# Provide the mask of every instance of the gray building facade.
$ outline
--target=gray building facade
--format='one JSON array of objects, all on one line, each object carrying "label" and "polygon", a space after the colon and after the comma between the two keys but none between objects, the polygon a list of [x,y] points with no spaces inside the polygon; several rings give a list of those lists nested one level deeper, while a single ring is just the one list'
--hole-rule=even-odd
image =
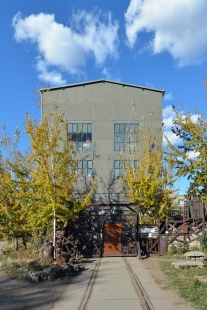
[{"label": "gray building facade", "polygon": [[[164,94],[164,90],[155,89],[113,81],[105,80],[94,81],[49,88],[41,90],[42,98],[43,101],[49,100],[53,103],[58,105],[59,113],[64,113],[68,124],[67,132],[69,137],[75,142],[75,146],[80,152],[80,161],[77,166],[77,171],[82,171],[82,178],[77,186],[80,188],[89,187],[94,177],[98,181],[96,193],[93,198],[94,202],[104,203],[115,202],[122,202],[127,201],[122,192],[122,184],[119,177],[123,174],[124,168],[120,156],[120,152],[124,152],[128,142],[128,131],[131,127],[131,137],[132,141],[138,130],[140,122],[144,115],[148,117],[153,109],[153,119],[152,124],[153,128],[159,128],[162,124],[162,98]],[[132,108],[132,101],[136,107],[135,113]]]}]

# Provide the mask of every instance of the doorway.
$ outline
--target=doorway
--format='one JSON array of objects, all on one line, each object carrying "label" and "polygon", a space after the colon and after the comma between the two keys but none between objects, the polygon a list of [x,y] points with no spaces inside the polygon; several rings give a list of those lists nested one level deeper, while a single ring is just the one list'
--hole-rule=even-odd
[{"label": "doorway", "polygon": [[122,251],[121,239],[122,233],[122,224],[106,224],[105,222],[104,227],[104,249],[103,254],[106,255],[121,255]]}]

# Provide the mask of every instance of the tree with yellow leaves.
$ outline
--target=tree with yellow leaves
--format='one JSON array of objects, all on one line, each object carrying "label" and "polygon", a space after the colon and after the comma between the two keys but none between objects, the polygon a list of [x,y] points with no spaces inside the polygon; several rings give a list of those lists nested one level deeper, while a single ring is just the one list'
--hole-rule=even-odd
[{"label": "tree with yellow leaves", "polygon": [[[157,129],[157,133],[155,134],[156,129],[152,127],[153,113],[152,113],[147,121],[144,117],[140,124],[138,133],[134,142],[129,144],[129,146],[125,153],[122,154],[122,158],[125,168],[125,173],[123,179],[124,184],[126,189],[125,194],[131,202],[140,204],[140,219],[141,223],[152,223],[159,218],[164,219],[168,217],[171,209],[171,200],[170,196],[173,192],[174,174],[169,161],[167,162],[167,158],[162,146],[163,129],[161,128]],[[129,130],[129,139],[131,134]]]},{"label": "tree with yellow leaves", "polygon": [[[28,182],[25,182],[25,177],[27,174],[24,164],[24,159],[18,151],[11,153],[9,151],[9,159],[3,160],[1,155],[0,157],[0,232],[5,240],[14,240],[15,247],[17,250],[18,246],[17,238],[21,238],[23,242],[24,246],[26,246],[26,242],[31,235],[31,231],[30,227],[28,223],[28,207],[25,194],[29,190],[28,186]],[[6,145],[6,141],[12,141],[4,136],[4,145]],[[15,170],[10,166],[11,161]],[[7,145],[7,151],[8,149],[8,143]]]},{"label": "tree with yellow leaves", "polygon": [[[66,128],[67,123],[63,115],[58,115],[58,108],[48,102],[44,102],[40,104],[43,111],[41,123],[27,114],[26,118],[25,131],[29,138],[29,147],[23,156],[15,147],[14,154],[6,159],[6,169],[7,173],[1,183],[5,185],[6,175],[8,184],[5,193],[9,198],[13,197],[13,204],[19,206],[20,210],[26,211],[26,224],[32,236],[51,236],[52,232],[52,220],[55,213],[57,221],[57,226],[65,226],[69,220],[77,218],[80,211],[86,208],[89,204],[95,185],[95,181],[89,192],[76,192],[76,187],[80,174],[77,173],[77,167],[78,161],[77,154],[74,150],[72,142],[68,140]],[[3,209],[2,198],[0,198],[1,215],[6,215],[7,210],[11,210],[11,206],[7,200]],[[22,224],[18,222],[19,232],[24,229]],[[10,225],[16,225],[16,219],[11,219]],[[2,226],[6,234],[8,228]],[[8,189],[12,188],[12,195]],[[20,211],[15,210],[16,214]]]},{"label": "tree with yellow leaves", "polygon": [[[202,200],[207,203],[207,133],[207,122],[206,117],[196,109],[194,114],[186,111],[182,104],[180,111],[173,105],[173,110],[175,114],[172,130],[174,134],[179,138],[176,144],[172,144],[167,138],[168,143],[169,153],[170,159],[176,169],[176,173],[178,177],[186,177],[189,181],[189,187],[187,191],[187,195],[199,195]],[[207,91],[207,79],[204,80],[204,85]],[[207,93],[206,98],[207,100]]]},{"label": "tree with yellow leaves", "polygon": [[84,192],[80,193],[76,193],[75,187],[80,176],[77,172],[77,165],[78,161],[73,146],[73,142],[68,140],[66,128],[66,122],[63,115],[59,115],[57,106],[50,107],[49,103],[43,104],[43,110],[42,119],[40,123],[33,118],[27,115],[25,130],[30,139],[30,145],[31,151],[28,155],[28,164],[30,173],[32,189],[31,200],[31,205],[29,211],[29,221],[31,226],[44,232],[51,229],[51,221],[55,211],[58,223],[66,225],[69,219],[75,219],[80,211],[84,209],[89,205],[95,184],[88,193]]},{"label": "tree with yellow leaves", "polygon": [[173,145],[168,139],[169,155],[176,169],[177,177],[186,176],[189,181],[188,195],[195,195],[199,194],[202,199],[207,203],[207,149],[207,122],[199,111],[196,110],[193,116],[191,112],[187,113],[183,106],[181,111],[179,111],[174,107],[175,118],[173,122],[173,126],[172,130],[177,137],[179,138],[177,144]]}]

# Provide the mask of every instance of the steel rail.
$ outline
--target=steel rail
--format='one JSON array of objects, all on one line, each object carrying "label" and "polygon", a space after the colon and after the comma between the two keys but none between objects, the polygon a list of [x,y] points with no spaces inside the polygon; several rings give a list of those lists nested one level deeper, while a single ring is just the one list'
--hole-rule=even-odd
[{"label": "steel rail", "polygon": [[143,310],[155,310],[154,306],[153,306],[147,293],[141,283],[138,277],[132,268],[130,264],[127,259],[123,257],[123,260],[125,264],[127,270],[129,274],[130,278],[132,282],[138,297],[141,303]]},{"label": "steel rail", "polygon": [[[125,257],[122,257],[124,263],[129,275],[134,287],[143,309],[144,310],[155,310],[155,309],[149,298],[149,297],[136,274],[128,261]],[[84,295],[82,299],[79,307],[78,310],[86,310],[90,299],[92,294],[92,290],[95,283],[99,267],[101,262],[101,258],[99,258],[94,269],[88,284]]]},{"label": "steel rail", "polygon": [[99,267],[100,266],[101,258],[99,258],[94,269],[89,282],[86,289],[85,293],[82,299],[79,307],[78,310],[86,310],[87,308],[88,303],[91,296],[92,291],[96,278]]}]

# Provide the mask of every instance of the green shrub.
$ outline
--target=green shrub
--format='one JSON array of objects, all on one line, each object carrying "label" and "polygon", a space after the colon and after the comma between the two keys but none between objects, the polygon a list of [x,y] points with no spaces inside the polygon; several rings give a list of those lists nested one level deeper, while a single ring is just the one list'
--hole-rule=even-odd
[{"label": "green shrub", "polygon": [[177,248],[177,254],[181,254],[185,253],[184,250],[183,245],[179,245]]},{"label": "green shrub", "polygon": [[189,244],[188,241],[184,240],[183,245],[183,253],[184,253],[188,252],[190,247],[189,248]]},{"label": "green shrub", "polygon": [[199,251],[199,248],[195,246],[190,246],[189,251]]},{"label": "green shrub", "polygon": [[204,231],[203,229],[202,234],[200,238],[200,250],[204,252],[205,251],[207,250],[207,235],[205,229]]},{"label": "green shrub", "polygon": [[168,252],[170,254],[176,254],[177,253],[177,249],[176,246],[172,244],[169,249]]}]

